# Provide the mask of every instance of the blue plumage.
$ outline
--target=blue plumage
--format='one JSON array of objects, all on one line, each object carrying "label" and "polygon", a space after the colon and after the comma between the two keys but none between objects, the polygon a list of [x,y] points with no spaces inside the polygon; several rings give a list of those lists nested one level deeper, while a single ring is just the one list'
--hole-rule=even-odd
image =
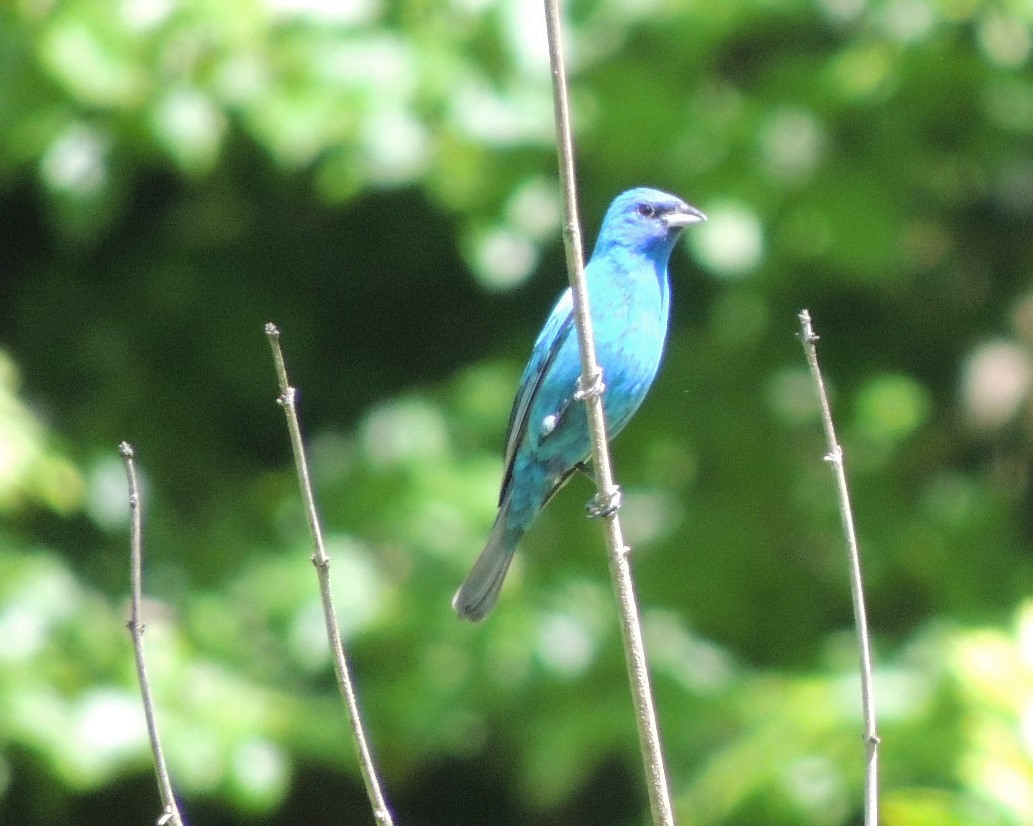
[{"label": "blue plumage", "polygon": [[[602,368],[605,385],[603,400],[608,437],[613,438],[626,424],[646,396],[659,367],[667,332],[669,308],[668,259],[682,228],[706,219],[702,213],[674,196],[648,188],[636,188],[619,195],[608,209],[593,253],[585,271],[598,360]],[[520,382],[510,417],[499,511],[487,544],[452,601],[460,618],[481,621],[493,608],[517,543],[546,503],[590,453],[590,440],[583,402],[574,399],[581,366],[569,287],[562,295],[538,337]]]}]

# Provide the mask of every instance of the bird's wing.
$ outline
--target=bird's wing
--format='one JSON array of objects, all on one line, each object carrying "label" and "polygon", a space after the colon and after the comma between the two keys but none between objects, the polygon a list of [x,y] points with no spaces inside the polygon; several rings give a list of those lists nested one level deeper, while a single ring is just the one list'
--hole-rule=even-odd
[{"label": "bird's wing", "polygon": [[[512,478],[514,459],[521,443],[526,437],[530,412],[543,380],[559,352],[574,330],[571,292],[569,287],[560,297],[536,341],[529,361],[521,378],[511,412],[507,430],[507,441],[504,460],[505,470],[500,493],[500,503],[504,499]],[[561,415],[563,408],[554,412],[557,418]]]}]

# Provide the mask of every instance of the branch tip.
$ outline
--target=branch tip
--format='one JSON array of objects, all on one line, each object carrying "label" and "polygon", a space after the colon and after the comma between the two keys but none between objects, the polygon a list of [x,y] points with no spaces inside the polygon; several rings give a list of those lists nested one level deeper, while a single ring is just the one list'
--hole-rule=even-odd
[{"label": "branch tip", "polygon": [[295,402],[297,392],[290,384],[279,339],[279,329],[271,322],[266,324],[265,331],[271,348],[280,394],[276,401],[284,412],[302,500],[315,552],[310,557],[316,571],[325,626],[331,650],[338,687],[345,704],[362,775],[375,819],[379,823],[391,826],[393,822],[386,800],[381,789],[377,768],[369,746],[352,681],[341,632],[333,602],[329,572],[329,559],[324,548],[322,528],[319,519]]},{"label": "branch tip", "polygon": [[154,762],[159,794],[164,805],[164,816],[157,823],[182,826],[182,820],[175,798],[159,735],[153,699],[146,665],[142,640],[145,626],[141,620],[142,612],[142,579],[143,557],[142,517],[137,476],[133,459],[133,450],[127,441],[119,444],[127,479],[131,519],[130,532],[130,618],[126,625],[130,633],[147,730]]},{"label": "branch tip", "polygon": [[813,330],[811,317],[808,310],[804,309],[797,314],[801,325],[801,330],[798,334],[798,336],[805,346],[810,345],[812,346],[818,342],[820,338]]},{"label": "branch tip", "polygon": [[828,450],[823,458],[833,469],[850,572],[851,592],[859,652],[862,715],[864,722],[862,737],[866,751],[864,793],[864,826],[878,826],[878,745],[880,741],[876,733],[876,715],[872,673],[870,636],[868,630],[859,552],[844,464],[843,452],[836,435],[829,403],[814,344],[818,338],[813,331],[809,312],[803,309],[798,315],[801,325],[800,337],[817,392]]}]

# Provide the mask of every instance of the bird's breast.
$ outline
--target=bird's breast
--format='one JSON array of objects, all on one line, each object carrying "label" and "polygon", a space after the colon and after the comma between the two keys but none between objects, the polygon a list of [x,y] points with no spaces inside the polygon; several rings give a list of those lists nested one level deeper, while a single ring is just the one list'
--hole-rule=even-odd
[{"label": "bird's breast", "polygon": [[605,387],[604,404],[609,424],[618,431],[641,404],[655,377],[662,358],[667,331],[667,303],[659,281],[654,273],[629,285],[636,288],[616,290],[610,295],[611,300],[591,307],[598,359],[603,371]]}]

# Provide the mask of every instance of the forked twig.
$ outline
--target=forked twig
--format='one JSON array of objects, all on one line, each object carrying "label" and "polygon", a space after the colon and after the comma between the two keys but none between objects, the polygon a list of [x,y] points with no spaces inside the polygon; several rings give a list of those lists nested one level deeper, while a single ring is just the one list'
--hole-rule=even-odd
[{"label": "forked twig", "polygon": [[158,826],[182,826],[183,821],[176,802],[159,735],[143,648],[144,625],[141,620],[142,608],[142,558],[143,554],[141,497],[135,467],[133,447],[123,440],[119,446],[128,481],[131,522],[131,613],[127,626],[132,639],[137,673],[143,703],[146,724],[154,761],[159,792],[163,806],[163,812],[157,822]]},{"label": "forked twig", "polygon": [[564,197],[564,241],[582,369],[578,395],[585,403],[591,439],[592,459],[597,488],[596,506],[604,517],[611,575],[618,601],[624,651],[632,689],[651,812],[654,826],[672,826],[674,822],[636,600],[628,555],[630,549],[625,544],[617,512],[620,491],[615,483],[609,451],[602,405],[603,375],[596,356],[584,273],[583,250],[578,219],[574,158],[559,6],[559,0],[544,0],[553,88],[560,179]]},{"label": "forked twig", "polygon": [[271,347],[280,390],[278,402],[284,410],[306,515],[315,550],[312,561],[317,573],[326,629],[331,646],[338,687],[344,699],[363,778],[376,822],[385,826],[392,826],[393,819],[382,791],[376,767],[362,721],[332,597],[329,572],[330,560],[325,550],[296,409],[296,391],[289,383],[280,342],[280,331],[273,323],[265,325],[265,332]]},{"label": "forked twig", "polygon": [[798,316],[801,326],[800,336],[811,373],[817,388],[828,451],[825,458],[834,470],[842,525],[848,552],[853,607],[859,647],[863,725],[863,738],[865,745],[865,788],[864,792],[865,826],[878,826],[878,746],[880,741],[876,729],[876,717],[869,634],[868,630],[859,552],[845,471],[843,452],[837,440],[825,386],[817,359],[816,344],[818,337],[813,330],[809,310],[803,309]]}]

